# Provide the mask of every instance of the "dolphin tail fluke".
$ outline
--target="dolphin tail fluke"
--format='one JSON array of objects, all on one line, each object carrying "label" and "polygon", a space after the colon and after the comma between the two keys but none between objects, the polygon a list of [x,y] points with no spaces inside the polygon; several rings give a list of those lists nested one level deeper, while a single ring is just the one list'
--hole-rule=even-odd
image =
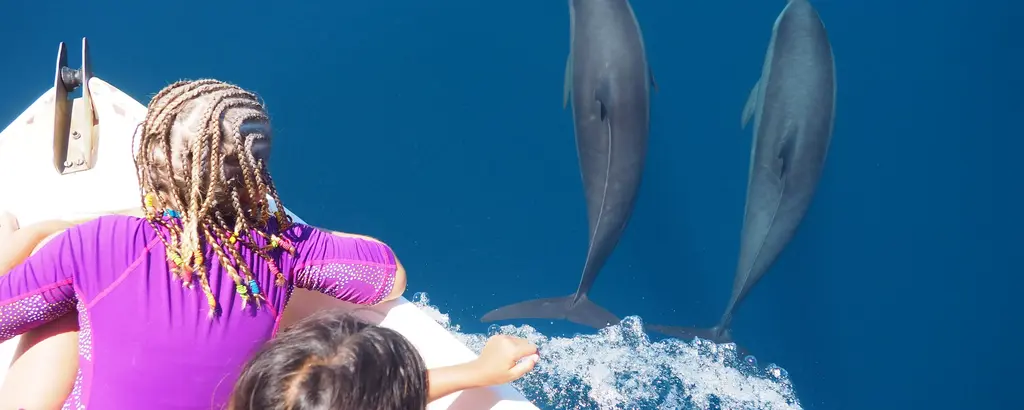
[{"label": "dolphin tail fluke", "polygon": [[618,317],[602,307],[591,301],[586,296],[582,296],[573,304],[575,295],[569,295],[564,297],[548,298],[531,300],[509,305],[490,311],[481,318],[481,322],[489,322],[512,319],[559,319],[598,329],[617,324],[621,321]]}]

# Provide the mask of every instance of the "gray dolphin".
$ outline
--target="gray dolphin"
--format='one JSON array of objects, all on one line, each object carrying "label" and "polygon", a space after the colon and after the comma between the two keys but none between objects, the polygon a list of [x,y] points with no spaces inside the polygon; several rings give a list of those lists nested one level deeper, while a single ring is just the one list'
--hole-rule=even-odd
[{"label": "gray dolphin", "polygon": [[632,212],[640,183],[648,144],[651,77],[647,62],[641,30],[628,0],[569,0],[570,18],[570,52],[566,64],[563,108],[571,95],[578,155],[585,192],[589,225],[589,248],[580,283],[575,293],[568,296],[531,300],[495,309],[482,317],[483,322],[510,319],[562,319],[600,329],[620,321],[618,317],[589,300],[588,294],[602,267],[620,239]]},{"label": "gray dolphin", "polygon": [[751,91],[742,114],[743,128],[754,117],[754,128],[745,211],[740,252],[731,298],[717,326],[710,329],[701,329],[650,325],[648,329],[675,337],[691,339],[695,336],[720,343],[731,342],[730,327],[734,312],[752,289],[765,274],[794,235],[810,204],[821,175],[832,134],[835,114],[836,86],[833,52],[824,26],[817,12],[807,0],[790,0],[776,20],[760,78]]}]

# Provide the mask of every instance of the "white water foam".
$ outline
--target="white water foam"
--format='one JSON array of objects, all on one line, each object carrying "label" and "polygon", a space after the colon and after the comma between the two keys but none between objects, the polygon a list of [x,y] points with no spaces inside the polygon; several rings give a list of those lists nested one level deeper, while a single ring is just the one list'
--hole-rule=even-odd
[{"label": "white water foam", "polygon": [[760,369],[753,358],[739,359],[733,344],[720,345],[699,339],[689,342],[671,339],[652,343],[644,332],[641,319],[635,316],[627,317],[618,325],[608,327],[595,334],[577,335],[571,338],[546,336],[530,326],[491,326],[489,334],[465,334],[432,304],[425,293],[416,293],[411,301],[478,354],[491,334],[507,334],[525,338],[536,344],[541,352],[541,360],[532,372],[513,384],[540,408],[555,409],[749,409],[798,410],[802,408],[785,370],[773,363]]}]

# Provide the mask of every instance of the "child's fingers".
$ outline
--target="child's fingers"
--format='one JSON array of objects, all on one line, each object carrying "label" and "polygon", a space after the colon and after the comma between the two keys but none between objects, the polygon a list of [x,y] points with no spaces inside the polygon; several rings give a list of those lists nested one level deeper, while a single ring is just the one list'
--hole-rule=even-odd
[{"label": "child's fingers", "polygon": [[515,339],[515,355],[518,357],[522,357],[530,355],[536,355],[538,351],[537,346],[524,339]]},{"label": "child's fingers", "polygon": [[532,370],[535,366],[539,359],[539,355],[533,354],[526,357],[521,360],[514,366],[509,370],[513,380],[519,379]]}]

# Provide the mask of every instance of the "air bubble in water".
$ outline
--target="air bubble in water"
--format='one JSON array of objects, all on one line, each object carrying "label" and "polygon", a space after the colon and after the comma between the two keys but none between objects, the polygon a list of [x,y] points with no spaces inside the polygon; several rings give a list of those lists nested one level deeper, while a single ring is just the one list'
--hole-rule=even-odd
[{"label": "air bubble in water", "polygon": [[774,364],[770,364],[766,369],[766,373],[771,377],[777,380],[784,380],[788,379],[788,372],[784,369]]}]

